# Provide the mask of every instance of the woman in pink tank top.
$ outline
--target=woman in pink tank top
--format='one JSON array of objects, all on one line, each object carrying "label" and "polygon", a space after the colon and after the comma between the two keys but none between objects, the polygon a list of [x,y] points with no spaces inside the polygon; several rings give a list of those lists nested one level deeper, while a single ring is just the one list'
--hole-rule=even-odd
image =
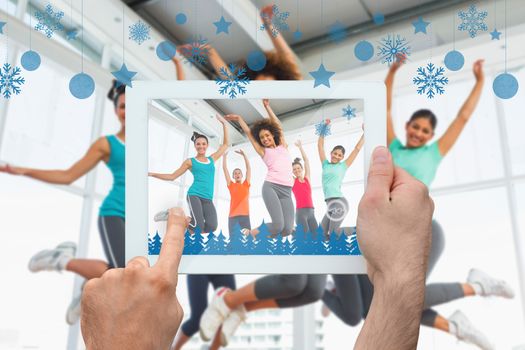
[{"label": "woman in pink tank top", "polygon": [[[294,224],[294,208],[291,196],[292,188],[294,181],[292,173],[292,161],[284,135],[281,123],[271,108],[267,99],[263,100],[264,106],[268,113],[270,119],[265,119],[257,122],[250,128],[241,116],[237,115],[230,115],[226,116],[227,120],[238,122],[250,141],[255,150],[261,157],[268,169],[267,175],[262,190],[262,196],[266,207],[271,217],[271,222],[266,224],[272,235],[282,234],[283,237],[289,235],[293,232]],[[258,229],[244,230],[244,233],[251,233],[255,235],[259,233]]]},{"label": "woman in pink tank top", "polygon": [[297,229],[298,232],[302,231],[304,233],[308,232],[312,233],[316,232],[318,225],[315,215],[315,211],[312,198],[312,191],[310,181],[310,167],[309,160],[303,148],[300,139],[295,144],[299,149],[304,162],[304,168],[300,158],[296,158],[292,163],[294,179],[294,184],[292,188],[296,201],[296,214],[295,214]]}]

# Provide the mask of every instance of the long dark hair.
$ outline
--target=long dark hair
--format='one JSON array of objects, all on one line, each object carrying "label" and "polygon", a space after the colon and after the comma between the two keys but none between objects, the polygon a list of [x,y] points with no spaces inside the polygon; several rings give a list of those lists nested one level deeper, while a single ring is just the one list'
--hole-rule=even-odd
[{"label": "long dark hair", "polygon": [[112,86],[109,91],[107,95],[108,99],[112,100],[115,108],[117,108],[118,102],[119,97],[124,94],[125,94],[125,89],[126,85],[120,83],[116,81],[118,80],[113,80],[112,82]]},{"label": "long dark hair", "polygon": [[191,141],[195,143],[197,139],[202,138],[204,138],[206,140],[207,144],[209,144],[209,140],[208,140],[207,136],[204,135],[197,132],[193,132],[193,135],[191,137]]},{"label": "long dark hair", "polygon": [[437,125],[437,118],[433,112],[431,110],[427,109],[420,109],[413,113],[408,122],[409,123],[417,119],[422,118],[428,119],[431,125],[434,131]]}]

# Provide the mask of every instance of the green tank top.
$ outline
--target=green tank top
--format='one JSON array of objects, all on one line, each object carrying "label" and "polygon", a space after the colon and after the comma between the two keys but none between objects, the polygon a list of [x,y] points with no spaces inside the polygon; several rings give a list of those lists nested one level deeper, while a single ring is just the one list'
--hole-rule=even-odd
[{"label": "green tank top", "polygon": [[125,218],[125,144],[114,135],[105,136],[109,142],[110,150],[110,154],[108,162],[106,164],[113,176],[113,186],[111,190],[104,200],[100,208],[99,215],[102,216],[117,216]]},{"label": "green tank top", "polygon": [[214,190],[214,186],[215,168],[214,161],[212,157],[206,157],[210,161],[207,163],[203,163],[199,161],[194,158],[191,158],[192,165],[191,172],[193,174],[194,178],[193,184],[191,186],[188,191],[188,196],[197,196],[206,199],[213,200]]}]

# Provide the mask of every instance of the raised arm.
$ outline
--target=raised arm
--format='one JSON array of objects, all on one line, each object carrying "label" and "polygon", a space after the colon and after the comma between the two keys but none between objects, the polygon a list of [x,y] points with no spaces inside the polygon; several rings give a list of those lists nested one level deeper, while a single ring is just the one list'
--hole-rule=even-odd
[{"label": "raised arm", "polygon": [[266,29],[268,33],[279,58],[287,62],[289,66],[293,67],[294,75],[296,76],[294,80],[301,80],[302,78],[297,62],[297,59],[294,53],[287,43],[283,36],[279,32],[275,37],[272,33],[273,26],[271,22],[271,18],[273,17],[273,5],[267,5],[261,9],[261,13],[267,14],[261,18],[265,25]]},{"label": "raised arm", "polygon": [[230,176],[227,164],[227,156],[228,152],[225,152],[223,156],[223,162],[222,160],[223,166],[223,171],[227,185],[228,186],[230,185],[232,181]]},{"label": "raised arm", "polygon": [[0,171],[14,175],[22,175],[48,183],[55,184],[69,185],[87,173],[97,165],[97,163],[109,156],[110,152],[110,147],[106,137],[101,137],[94,143],[91,146],[84,156],[67,170],[43,170],[30,168],[9,166],[11,165],[0,166]]},{"label": "raised arm", "polygon": [[483,89],[484,79],[483,64],[484,60],[477,60],[473,66],[473,72],[476,78],[476,82],[470,94],[458,113],[454,121],[450,125],[442,137],[438,141],[439,150],[441,155],[444,156],[448,153],[458,139],[466,124],[471,117],[479,101]]},{"label": "raised arm", "polygon": [[176,70],[177,80],[185,80],[185,73],[180,60],[175,56],[173,56],[172,61],[174,62]]},{"label": "raised arm", "polygon": [[[201,49],[207,50],[207,58],[214,69],[217,75],[220,75],[220,68],[224,68],[229,71],[227,65],[215,49],[211,45],[207,43],[207,44],[201,46]],[[177,49],[183,56],[187,58],[192,56],[192,44],[184,44],[184,45],[180,45]]]},{"label": "raised arm", "polygon": [[177,170],[171,174],[152,173],[152,172],[148,173],[148,176],[154,177],[162,180],[169,181],[173,181],[175,180],[184,174],[187,170],[191,169],[192,164],[190,159],[186,159],[182,164]]},{"label": "raised arm", "polygon": [[251,166],[249,160],[247,156],[242,149],[235,151],[235,152],[243,156],[245,164],[246,169],[246,173],[245,180],[246,181],[249,183],[251,182]]},{"label": "raised arm", "polygon": [[301,140],[297,140],[295,143],[295,144],[299,149],[302,157],[304,161],[305,177],[306,179],[307,177],[309,181],[310,179],[310,165],[308,157],[302,146],[302,144]]},{"label": "raised arm", "polygon": [[359,140],[354,149],[350,154],[345,161],[347,167],[350,167],[353,162],[359,153],[363,145],[364,141],[364,136],[362,135]]},{"label": "raised arm", "polygon": [[[323,163],[326,159],[326,155],[324,145],[324,136],[322,135],[320,135],[318,139],[318,152],[321,163]],[[330,123],[330,120],[326,119],[328,120],[325,120],[325,123]]]},{"label": "raised arm", "polygon": [[406,56],[402,55],[398,55],[398,57],[391,65],[385,80],[385,82],[387,93],[387,145],[390,145],[391,143],[396,137],[393,124],[392,110],[393,92],[394,76],[398,69],[399,69],[406,59]]},{"label": "raised arm", "polygon": [[285,139],[282,124],[281,122],[274,112],[270,105],[269,100],[270,99],[263,99],[263,104],[268,114],[270,120],[274,123],[279,127],[280,131],[281,140],[283,141],[283,145],[288,148],[288,145]]},{"label": "raised arm", "polygon": [[265,151],[263,147],[256,141],[254,137],[251,133],[250,129],[244,120],[240,115],[230,114],[225,116],[225,120],[231,121],[238,122],[244,132],[245,133],[256,152],[262,157],[264,156]]},{"label": "raised arm", "polygon": [[217,120],[222,124],[223,130],[223,142],[217,151],[211,155],[211,156],[215,162],[216,161],[225,153],[229,146],[229,135],[228,131],[227,122],[222,116],[218,115],[216,115]]}]

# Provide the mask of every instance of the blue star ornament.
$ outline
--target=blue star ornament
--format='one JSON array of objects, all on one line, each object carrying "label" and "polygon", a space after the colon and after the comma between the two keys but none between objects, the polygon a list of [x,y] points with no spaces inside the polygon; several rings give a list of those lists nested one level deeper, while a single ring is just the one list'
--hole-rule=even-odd
[{"label": "blue star ornament", "polygon": [[427,34],[427,27],[430,23],[423,20],[424,19],[420,16],[417,21],[412,22],[412,24],[414,27],[415,31],[414,33],[416,34],[420,32],[426,34]]},{"label": "blue star ornament", "polygon": [[3,29],[6,24],[6,22],[0,21],[0,34],[4,34],[3,31]]},{"label": "blue star ornament", "polygon": [[298,30],[300,29],[298,27],[297,29],[294,33],[293,31],[293,38],[295,41],[299,41],[302,37],[303,35],[302,31]]},{"label": "blue star ornament", "polygon": [[225,20],[224,16],[221,16],[220,20],[216,22],[213,22],[213,23],[216,27],[216,34],[224,33],[229,34],[229,27],[232,23]]},{"label": "blue star ornament", "polygon": [[120,69],[120,70],[112,72],[112,74],[115,78],[121,85],[124,84],[127,86],[132,87],[132,78],[138,73],[133,71],[129,71],[125,64],[126,63],[123,63]]},{"label": "blue star ornament", "polygon": [[494,29],[491,33],[490,31],[491,39],[492,40],[500,40],[500,36],[502,33],[503,32],[499,32],[495,27]]},{"label": "blue star ornament", "polygon": [[77,38],[78,32],[77,30],[73,30],[66,33],[66,39],[69,40],[76,40]]},{"label": "blue star ornament", "polygon": [[324,85],[328,87],[330,87],[330,83],[329,79],[336,73],[332,71],[327,71],[324,66],[325,65],[321,63],[317,71],[312,71],[308,73],[315,79],[314,86],[314,88],[320,85]]}]

